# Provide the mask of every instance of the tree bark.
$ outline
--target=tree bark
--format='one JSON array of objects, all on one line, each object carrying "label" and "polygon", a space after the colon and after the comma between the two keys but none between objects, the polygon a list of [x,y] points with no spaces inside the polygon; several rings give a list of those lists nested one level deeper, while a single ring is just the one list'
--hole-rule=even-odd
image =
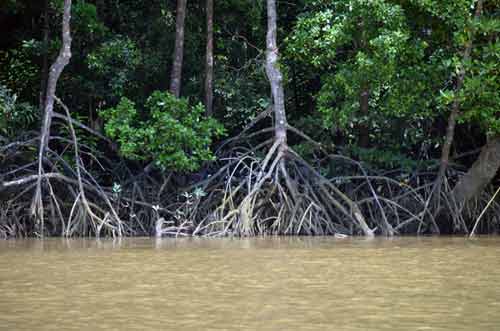
[{"label": "tree bark", "polygon": [[[457,78],[455,90],[456,95],[451,108],[451,112],[448,119],[445,141],[442,148],[440,163],[437,179],[434,187],[439,189],[441,185],[449,164],[450,153],[454,138],[454,134],[457,120],[460,114],[460,103],[458,95],[463,86],[465,75],[465,68],[462,64],[459,71]],[[462,58],[462,63],[465,63],[470,59],[472,48],[472,41],[474,33],[473,31],[465,47]],[[475,11],[474,20],[478,20],[482,12],[483,0],[478,0]]]},{"label": "tree bark", "polygon": [[214,16],[213,7],[213,0],[207,0],[206,4],[207,34],[206,57],[206,63],[205,86],[205,98],[206,116],[213,116],[213,90],[214,68],[213,41],[213,14]]},{"label": "tree bark", "polygon": [[276,0],[267,0],[267,23],[268,23],[266,39],[266,73],[271,85],[271,91],[273,104],[273,108],[275,116],[275,139],[280,142],[282,146],[286,146],[287,134],[287,124],[285,108],[285,101],[283,83],[283,77],[278,65],[279,53],[277,42],[277,19]]},{"label": "tree bark", "polygon": [[64,0],[64,9],[62,31],[62,46],[56,60],[50,68],[50,71],[47,83],[46,97],[44,111],[44,119],[41,132],[40,151],[40,156],[43,155],[44,150],[48,142],[48,138],[53,114],[54,99],[58,81],[61,74],[67,64],[68,64],[71,57],[71,43],[72,41],[70,29],[71,9],[71,0]]},{"label": "tree bark", "polygon": [[42,124],[40,135],[40,141],[38,159],[38,176],[34,204],[32,210],[33,214],[42,219],[42,225],[43,223],[43,207],[41,197],[41,181],[43,177],[43,166],[44,152],[47,147],[50,135],[50,129],[53,116],[53,110],[57,85],[60,76],[66,65],[68,64],[71,57],[71,41],[72,41],[70,29],[71,11],[71,0],[64,0],[64,6],[62,28],[62,46],[56,60],[51,66],[47,83],[46,96],[44,106],[44,118]]},{"label": "tree bark", "polygon": [[184,26],[186,11],[187,0],[177,0],[176,26],[175,47],[174,51],[170,85],[170,91],[174,96],[178,98],[180,96],[182,73],[183,56],[184,44]]},{"label": "tree bark", "polygon": [[42,60],[42,65],[41,76],[40,87],[39,104],[40,114],[42,117],[45,105],[45,99],[47,87],[47,81],[49,73],[48,62],[48,55],[49,29],[48,4],[48,0],[44,0],[43,28],[43,34],[42,45],[43,49]]},{"label": "tree bark", "polygon": [[464,176],[459,181],[455,186],[452,191],[453,202],[455,203],[458,211],[461,211],[465,203],[470,200],[479,195],[494,178],[500,167],[500,136],[496,136],[488,141],[488,143],[483,147],[479,156],[475,162]]}]

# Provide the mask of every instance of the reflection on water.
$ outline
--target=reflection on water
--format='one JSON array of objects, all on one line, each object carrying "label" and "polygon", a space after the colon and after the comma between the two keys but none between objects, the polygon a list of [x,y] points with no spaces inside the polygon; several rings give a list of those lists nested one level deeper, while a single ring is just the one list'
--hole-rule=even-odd
[{"label": "reflection on water", "polygon": [[152,239],[94,240],[36,240],[0,241],[0,330],[7,330],[219,330],[223,329],[260,330],[500,330],[500,238],[482,238],[470,240],[458,238],[345,239],[294,237],[290,238],[156,240]]}]

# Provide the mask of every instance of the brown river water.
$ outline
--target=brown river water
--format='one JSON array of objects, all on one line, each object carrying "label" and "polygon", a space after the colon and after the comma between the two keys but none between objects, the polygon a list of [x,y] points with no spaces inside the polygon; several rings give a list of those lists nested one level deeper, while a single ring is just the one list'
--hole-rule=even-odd
[{"label": "brown river water", "polygon": [[470,239],[449,238],[345,239],[295,238],[219,239],[166,239],[85,240],[16,240],[0,241],[0,330],[358,330],[500,330],[500,237]]}]

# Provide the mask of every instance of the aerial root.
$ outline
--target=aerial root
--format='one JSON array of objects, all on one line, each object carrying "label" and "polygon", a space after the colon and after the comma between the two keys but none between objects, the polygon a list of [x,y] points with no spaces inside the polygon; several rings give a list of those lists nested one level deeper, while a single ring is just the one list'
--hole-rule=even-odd
[{"label": "aerial root", "polygon": [[[437,215],[429,199],[433,194],[433,173],[406,173],[402,170],[388,175],[364,168],[360,163],[341,155],[329,155],[319,144],[312,144],[315,149],[313,163],[309,163],[284,142],[268,137],[272,130],[262,129],[241,134],[218,151],[217,160],[208,167],[211,175],[180,190],[172,182],[176,176],[169,173],[160,175],[144,171],[138,175],[123,165],[120,171],[124,180],[113,177],[119,187],[103,186],[103,181],[94,176],[95,171],[89,168],[89,162],[110,174],[116,172],[105,159],[90,162],[88,154],[97,155],[90,147],[78,142],[68,110],[60,103],[66,114],[54,117],[67,125],[70,135],[62,152],[48,149],[43,159],[43,173],[39,175],[37,162],[18,165],[13,161],[19,151],[33,149],[39,140],[29,138],[16,144],[10,143],[1,149],[4,168],[0,185],[2,204],[0,208],[0,237],[58,235],[67,237],[76,236],[126,236],[155,234],[159,236],[228,236],[285,235],[358,235],[362,236],[435,233],[442,227],[442,216]],[[491,198],[494,192],[486,192],[479,198],[463,206],[455,206],[448,193],[458,174],[445,178],[439,195],[440,203],[449,210],[460,209],[461,213],[449,213],[455,231],[470,233],[474,224],[465,220],[476,220],[483,208],[493,222],[478,222],[475,232],[490,232],[499,228],[500,205]],[[37,223],[27,211],[32,205],[44,207],[35,211],[37,215],[44,215]],[[290,132],[312,143],[306,135],[290,127]],[[251,146],[249,135],[257,139]],[[37,192],[37,180],[43,184]]]},{"label": "aerial root", "polygon": [[[423,215],[415,210],[422,207],[423,197],[417,192],[405,187],[398,182],[382,176],[371,176],[355,161],[343,158],[361,169],[361,176],[346,177],[344,184],[336,185],[334,180],[325,177],[284,142],[277,140],[269,147],[263,158],[255,157],[261,152],[256,148],[242,153],[235,150],[235,155],[227,158],[227,163],[209,181],[201,182],[203,190],[210,193],[198,203],[198,215],[201,219],[193,220],[195,235],[217,236],[234,235],[239,236],[272,235],[331,235],[335,234],[373,236],[377,233],[389,236],[403,232],[408,228],[420,223],[423,231],[428,228]],[[335,179],[342,182],[343,176]],[[375,190],[377,185],[380,193]]]},{"label": "aerial root", "polygon": [[[85,168],[81,159],[81,155],[77,138],[73,125],[75,121],[71,118],[69,110],[58,98],[54,96],[55,100],[67,114],[55,117],[65,120],[72,139],[67,141],[67,147],[63,150],[73,150],[73,165],[69,164],[62,156],[47,147],[40,163],[35,162],[15,168],[3,175],[16,178],[1,183],[0,191],[15,192],[14,196],[6,200],[6,205],[0,217],[0,236],[4,237],[36,235],[42,237],[46,235],[59,235],[67,237],[78,235],[99,237],[101,235],[117,237],[124,235],[124,223],[120,218],[111,201],[110,193],[105,191]],[[25,142],[7,146],[2,150],[7,151],[11,148],[32,148],[37,143],[37,139],[29,139]],[[15,175],[19,173],[28,173],[21,177]],[[18,188],[26,187],[18,193]],[[32,191],[32,199],[27,199]],[[26,210],[32,211],[27,215]],[[49,166],[51,171],[46,171]],[[50,134],[47,139],[51,139]]]}]

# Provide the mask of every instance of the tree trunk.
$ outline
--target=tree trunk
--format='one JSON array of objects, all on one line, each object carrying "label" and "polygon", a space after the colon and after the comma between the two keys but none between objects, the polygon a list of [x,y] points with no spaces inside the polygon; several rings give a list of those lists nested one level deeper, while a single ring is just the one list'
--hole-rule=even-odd
[{"label": "tree trunk", "polygon": [[41,133],[40,150],[40,155],[43,155],[44,150],[47,145],[51,122],[53,114],[54,99],[58,80],[66,65],[68,64],[71,57],[71,35],[70,30],[71,8],[71,0],[64,0],[64,8],[62,32],[62,39],[63,43],[56,61],[51,66],[47,83],[46,98],[45,96],[44,119]]},{"label": "tree trunk", "polygon": [[207,0],[206,4],[207,34],[206,57],[206,63],[205,86],[205,98],[206,116],[213,116],[213,78],[214,74],[213,39],[213,0]]},{"label": "tree trunk", "polygon": [[43,26],[43,33],[42,46],[43,50],[42,59],[42,64],[41,75],[40,88],[39,103],[40,115],[43,116],[43,114],[45,103],[45,99],[47,87],[48,71],[49,71],[48,64],[48,55],[49,57],[48,51],[49,33],[48,0],[45,0],[44,3]]},{"label": "tree trunk", "polygon": [[[461,64],[457,78],[455,90],[456,95],[451,108],[451,112],[449,116],[445,140],[442,148],[440,166],[437,179],[434,187],[439,189],[440,188],[448,167],[451,148],[454,138],[454,134],[457,120],[460,114],[460,102],[458,98],[458,94],[462,88],[465,77],[465,67]],[[462,58],[462,63],[464,63],[470,59],[472,48],[472,41],[474,32],[472,32],[464,50]],[[482,11],[483,0],[478,0],[474,16],[474,20],[478,20]]]},{"label": "tree trunk", "polygon": [[44,153],[49,141],[51,124],[53,116],[53,110],[58,79],[71,58],[71,34],[70,30],[71,10],[71,0],[64,0],[64,6],[62,28],[62,46],[56,60],[51,66],[47,83],[47,87],[44,108],[44,118],[42,124],[40,135],[40,141],[38,159],[38,174],[34,204],[31,212],[42,219],[42,229],[43,227],[43,209],[41,193],[41,183],[43,172],[43,165]]},{"label": "tree trunk", "polygon": [[478,196],[484,189],[494,178],[500,167],[500,136],[497,136],[488,141],[488,142],[482,149],[478,158],[468,171],[459,181],[452,190],[452,194],[453,200],[456,205],[458,211],[460,212],[466,202]]},{"label": "tree trunk", "polygon": [[276,0],[267,0],[267,6],[268,26],[266,38],[266,73],[271,85],[271,91],[273,104],[273,108],[275,116],[275,139],[280,142],[282,146],[286,146],[287,132],[287,123],[285,109],[285,101],[283,83],[283,77],[278,65],[279,53],[277,45],[277,21]]},{"label": "tree trunk", "polygon": [[184,26],[186,11],[187,0],[177,0],[176,28],[175,45],[173,59],[173,63],[171,75],[170,90],[171,93],[178,98],[180,95],[182,72],[183,57],[184,41]]}]

